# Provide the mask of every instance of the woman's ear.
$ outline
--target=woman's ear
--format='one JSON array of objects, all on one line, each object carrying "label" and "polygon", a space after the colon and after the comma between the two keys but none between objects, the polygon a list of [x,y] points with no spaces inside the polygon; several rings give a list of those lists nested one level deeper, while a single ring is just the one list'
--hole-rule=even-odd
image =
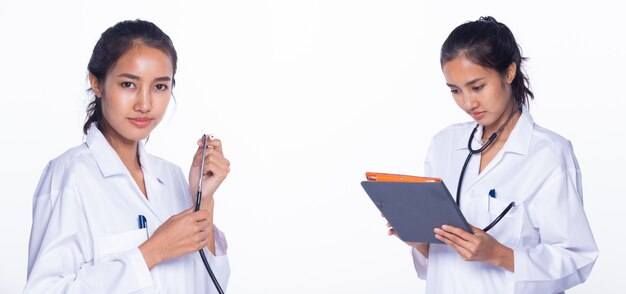
[{"label": "woman's ear", "polygon": [[102,97],[102,89],[100,84],[96,76],[91,73],[89,73],[88,78],[91,86],[91,90],[92,90],[95,96],[99,98]]},{"label": "woman's ear", "polygon": [[507,84],[511,84],[514,79],[516,75],[517,68],[517,64],[514,62],[512,62],[508,67],[506,71],[505,78],[505,80]]}]

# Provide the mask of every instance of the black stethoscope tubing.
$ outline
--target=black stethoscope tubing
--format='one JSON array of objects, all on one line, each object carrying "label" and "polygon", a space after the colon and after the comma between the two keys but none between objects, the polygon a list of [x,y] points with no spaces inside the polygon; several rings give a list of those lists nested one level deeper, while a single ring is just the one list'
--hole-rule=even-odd
[{"label": "black stethoscope tubing", "polygon": [[[204,175],[204,168],[205,158],[207,146],[207,136],[204,134],[202,138],[203,144],[202,158],[200,166],[200,172],[197,192],[196,197],[196,201],[194,211],[198,211],[201,205],[202,191],[202,182]],[[223,290],[210,266],[204,251],[202,248],[199,251],[202,261],[208,273],[210,278],[219,294],[224,294]]]},{"label": "black stethoscope tubing", "polygon": [[[468,148],[469,152],[467,157],[464,163],[459,177],[459,181],[457,186],[456,201],[457,204],[460,208],[460,196],[461,188],[466,169],[470,160],[473,155],[482,153],[486,149],[493,143],[499,134],[503,129],[510,121],[517,111],[521,111],[521,107],[516,107],[511,113],[503,125],[498,128],[489,138],[487,142],[482,145],[479,149],[473,149],[472,144],[476,132],[479,126],[480,125],[476,124],[469,138],[468,143]],[[486,232],[494,226],[509,212],[511,208],[515,206],[515,202],[511,202],[494,220],[486,227],[482,230]]]}]

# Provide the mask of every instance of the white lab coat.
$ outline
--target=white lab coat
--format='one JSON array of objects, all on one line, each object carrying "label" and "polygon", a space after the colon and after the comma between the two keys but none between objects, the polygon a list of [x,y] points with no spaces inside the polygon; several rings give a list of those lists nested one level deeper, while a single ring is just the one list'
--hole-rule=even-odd
[{"label": "white lab coat", "polygon": [[[455,250],[444,244],[431,244],[428,259],[412,248],[414,264],[419,277],[426,280],[426,293],[558,293],[585,281],[589,274],[598,255],[598,250],[583,208],[581,173],[570,142],[558,135],[535,124],[526,107],[504,146],[479,175],[480,155],[474,155],[468,165],[461,192],[461,210],[469,223],[481,229],[488,225],[513,200],[516,206],[495,226],[488,233],[501,243],[514,250],[514,273],[484,262],[464,261]],[[475,123],[471,122],[449,126],[434,137],[425,162],[425,175],[442,178],[452,195],[455,197],[460,171],[468,153],[467,142]],[[478,149],[483,128],[478,129],[472,147]],[[496,190],[496,198],[487,196],[492,188]]]},{"label": "white lab coat", "polygon": [[[139,155],[143,170],[148,199],[144,197],[120,159],[99,130],[92,124],[85,143],[69,150],[49,163],[44,171],[34,196],[33,205],[33,221],[29,249],[28,276],[24,293],[217,293],[197,252],[166,261],[149,270],[138,248],[157,228],[171,216],[191,207],[192,202],[187,182],[179,167],[146,153],[143,144],[139,145]],[[207,258],[223,289],[227,286],[230,270],[226,253],[227,245],[223,233],[215,228],[216,257],[205,248]],[[147,230],[138,228],[138,214],[147,217]]]}]

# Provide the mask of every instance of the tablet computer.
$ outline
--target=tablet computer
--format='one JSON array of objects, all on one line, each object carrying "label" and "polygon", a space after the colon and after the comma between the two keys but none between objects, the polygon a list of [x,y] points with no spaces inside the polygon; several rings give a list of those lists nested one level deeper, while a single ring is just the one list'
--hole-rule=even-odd
[{"label": "tablet computer", "polygon": [[418,242],[443,243],[434,237],[434,228],[440,227],[445,224],[457,227],[471,233],[473,232],[442,180],[438,178],[433,178],[394,174],[390,174],[367,172],[366,176],[367,180],[360,183],[371,200],[384,216],[397,233],[400,239],[406,242]]}]

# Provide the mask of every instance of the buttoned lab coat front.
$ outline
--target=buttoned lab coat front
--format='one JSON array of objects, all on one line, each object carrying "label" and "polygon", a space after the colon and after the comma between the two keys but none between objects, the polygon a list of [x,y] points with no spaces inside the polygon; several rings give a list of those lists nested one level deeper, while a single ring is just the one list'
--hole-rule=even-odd
[{"label": "buttoned lab coat front", "polygon": [[[28,279],[23,293],[217,293],[197,251],[162,263],[149,270],[138,247],[164,222],[171,216],[191,207],[192,202],[187,182],[180,168],[166,161],[146,153],[143,144],[139,144],[139,156],[143,171],[148,198],[146,199],[115,152],[98,129],[92,124],[84,144],[69,150],[49,163],[43,173],[33,199],[33,221],[29,248]],[[226,251],[227,245],[223,233],[215,228],[216,257],[205,249],[208,260],[222,287],[226,288],[230,272]],[[147,229],[138,229],[138,214],[147,217]]]},{"label": "buttoned lab coat front", "polygon": [[[468,165],[461,192],[460,209],[469,223],[482,229],[497,217],[512,200],[516,205],[488,233],[501,243],[514,250],[514,273],[485,262],[464,261],[456,251],[444,244],[430,244],[428,260],[413,248],[412,253],[417,275],[426,280],[426,293],[558,293],[586,280],[598,255],[598,250],[583,208],[581,173],[570,142],[558,135],[535,124],[526,107],[504,146],[483,171],[479,173],[480,155],[474,155]],[[425,175],[442,178],[451,193],[455,195],[461,168],[468,154],[467,141],[475,125],[473,122],[449,126],[434,137],[425,162]],[[475,150],[481,146],[482,127],[478,129],[473,144]],[[491,189],[496,191],[495,197],[488,197]]]}]

